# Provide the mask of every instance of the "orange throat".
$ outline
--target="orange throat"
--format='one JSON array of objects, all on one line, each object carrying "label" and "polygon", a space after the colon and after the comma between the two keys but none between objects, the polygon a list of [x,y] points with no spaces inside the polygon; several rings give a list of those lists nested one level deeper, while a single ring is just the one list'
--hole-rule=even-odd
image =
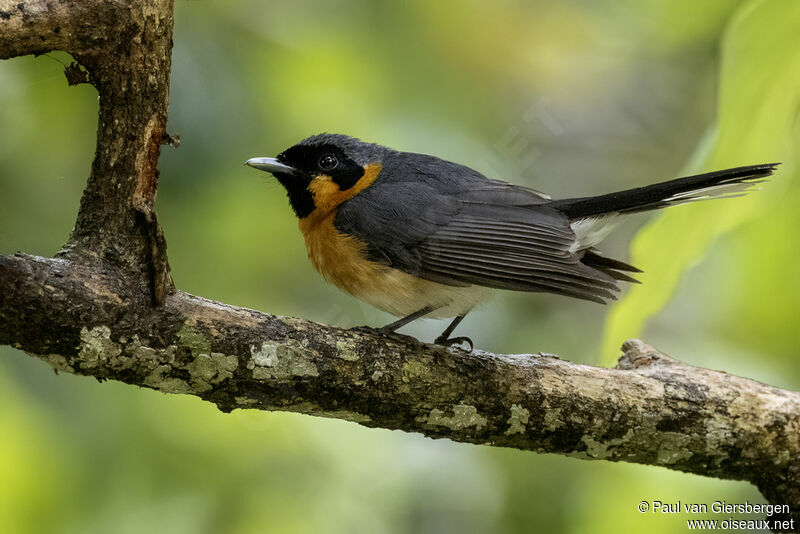
[{"label": "orange throat", "polygon": [[338,185],[330,176],[324,175],[315,177],[308,186],[314,201],[315,209],[310,214],[299,221],[299,227],[304,236],[308,236],[308,232],[314,232],[314,227],[333,214],[341,204],[370,186],[377,178],[382,168],[381,164],[376,163],[365,166],[363,176],[349,189],[341,190]]}]

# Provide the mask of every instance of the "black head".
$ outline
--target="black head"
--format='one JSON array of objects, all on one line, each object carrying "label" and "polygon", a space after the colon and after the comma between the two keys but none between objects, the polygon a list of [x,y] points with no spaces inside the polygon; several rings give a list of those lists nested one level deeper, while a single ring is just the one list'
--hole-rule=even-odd
[{"label": "black head", "polygon": [[336,134],[319,134],[306,139],[280,153],[276,158],[254,158],[247,161],[247,165],[271,173],[286,189],[292,207],[298,217],[302,219],[312,213],[316,207],[314,195],[309,187],[315,179],[329,179],[338,186],[339,191],[346,191],[355,186],[365,174],[368,165],[380,164],[389,149],[376,144],[366,143],[348,136]]}]

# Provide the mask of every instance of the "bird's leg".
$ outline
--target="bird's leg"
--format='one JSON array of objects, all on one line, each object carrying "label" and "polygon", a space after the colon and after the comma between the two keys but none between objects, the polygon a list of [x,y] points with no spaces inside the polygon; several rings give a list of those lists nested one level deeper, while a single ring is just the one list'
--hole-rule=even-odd
[{"label": "bird's leg", "polygon": [[426,306],[421,309],[409,315],[387,325],[379,329],[382,334],[391,333],[415,320],[420,318],[434,311],[436,308],[432,306]]},{"label": "bird's leg", "polygon": [[465,317],[466,313],[454,318],[450,324],[442,333],[442,334],[435,339],[434,343],[441,345],[448,346],[464,343],[468,343],[470,347],[470,352],[474,347],[472,340],[468,337],[463,336],[450,338],[449,336]]}]

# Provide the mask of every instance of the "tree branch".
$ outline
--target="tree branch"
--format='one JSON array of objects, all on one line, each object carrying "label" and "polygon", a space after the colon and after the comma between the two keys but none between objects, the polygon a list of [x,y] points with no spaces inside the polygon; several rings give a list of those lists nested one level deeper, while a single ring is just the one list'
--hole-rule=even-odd
[{"label": "tree branch", "polygon": [[800,506],[800,395],[720,372],[685,365],[636,340],[627,343],[617,368],[609,369],[573,364],[550,356],[504,355],[443,349],[402,336],[388,339],[372,333],[350,331],[225,305],[180,292],[168,296],[163,307],[138,307],[125,296],[126,287],[113,272],[98,272],[90,266],[65,260],[18,255],[0,259],[0,343],[11,344],[47,361],[58,370],[126,382],[167,392],[191,394],[212,402],[225,412],[238,408],[293,411],[356,421],[366,426],[405,430],[465,442],[505,446],[596,459],[641,463],[710,476],[754,482],[771,502]]},{"label": "tree branch", "polygon": [[25,2],[0,0],[0,58],[62,50],[71,53],[87,73],[89,81],[98,89],[100,103],[97,143],[94,161],[72,234],[59,255],[81,257],[84,262],[104,262],[125,273],[132,287],[139,287],[139,296],[160,303],[172,287],[166,253],[166,243],[153,210],[159,177],[157,166],[161,144],[171,141],[166,131],[173,20],[172,0],[81,0],[37,0]]},{"label": "tree branch", "polygon": [[30,54],[41,54],[54,50],[61,50],[69,52],[81,52],[93,48],[93,42],[101,43],[107,41],[108,37],[104,35],[105,23],[109,7],[106,3],[94,1],[80,2],[37,0],[22,2],[11,0],[0,0],[0,60]]},{"label": "tree branch", "polygon": [[12,345],[48,362],[57,370],[115,380],[172,393],[192,394],[216,404],[223,412],[239,408],[285,410],[350,420],[369,426],[418,432],[431,437],[570,455],[581,458],[631,462],[755,483],[771,503],[791,505],[791,516],[800,524],[800,395],[727,374],[681,364],[640,341],[629,341],[615,370],[578,365],[549,356],[504,355],[443,349],[402,336],[386,338],[374,333],[350,331],[230,306],[171,290],[164,238],[153,210],[158,183],[157,163],[162,143],[169,141],[166,129],[172,26],[172,0],[39,0],[23,2],[0,0],[0,59],[58,49],[72,53],[100,94],[97,151],[71,239],[55,259],[18,254],[0,257],[0,343]]}]

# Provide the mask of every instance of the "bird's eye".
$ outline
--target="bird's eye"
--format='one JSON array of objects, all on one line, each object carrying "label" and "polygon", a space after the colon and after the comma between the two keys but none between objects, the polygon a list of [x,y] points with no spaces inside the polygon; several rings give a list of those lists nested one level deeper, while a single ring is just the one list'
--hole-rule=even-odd
[{"label": "bird's eye", "polygon": [[321,169],[326,170],[331,170],[335,168],[338,164],[338,160],[333,154],[327,154],[322,156],[319,160],[318,164]]}]

